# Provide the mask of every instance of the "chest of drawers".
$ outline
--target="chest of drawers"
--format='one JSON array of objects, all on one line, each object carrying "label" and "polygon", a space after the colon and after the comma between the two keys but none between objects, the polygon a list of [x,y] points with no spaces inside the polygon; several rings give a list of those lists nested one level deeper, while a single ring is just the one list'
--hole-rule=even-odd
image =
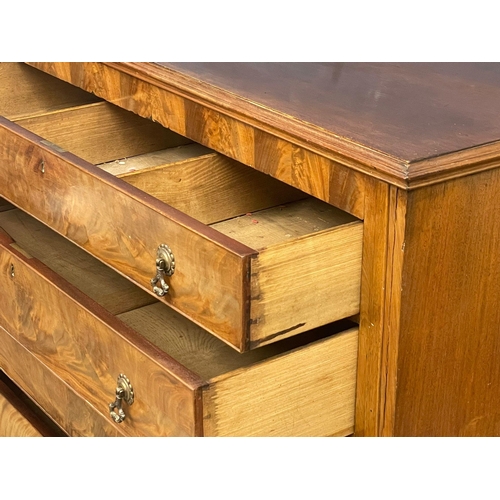
[{"label": "chest of drawers", "polygon": [[207,65],[67,63],[38,63],[31,65],[3,64],[0,68],[0,194],[6,201],[0,214],[1,310],[0,315],[0,366],[66,433],[73,435],[347,435],[496,435],[499,391],[496,238],[498,224],[496,206],[497,177],[496,68],[478,66],[372,65]]}]

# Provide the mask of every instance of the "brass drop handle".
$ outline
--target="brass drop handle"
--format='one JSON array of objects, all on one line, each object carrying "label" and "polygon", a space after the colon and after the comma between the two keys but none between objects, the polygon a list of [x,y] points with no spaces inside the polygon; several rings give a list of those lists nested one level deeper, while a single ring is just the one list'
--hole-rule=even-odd
[{"label": "brass drop handle", "polygon": [[116,397],[114,402],[109,404],[110,417],[117,423],[121,423],[125,420],[126,416],[122,406],[124,401],[130,406],[134,401],[134,390],[128,378],[124,374],[120,374],[117,380],[117,385],[115,393]]},{"label": "brass drop handle", "polygon": [[165,281],[165,277],[173,275],[175,270],[175,261],[174,256],[170,248],[166,244],[162,244],[157,248],[156,267],[156,273],[155,277],[151,279],[151,284],[156,295],[162,297],[168,292],[170,287]]}]

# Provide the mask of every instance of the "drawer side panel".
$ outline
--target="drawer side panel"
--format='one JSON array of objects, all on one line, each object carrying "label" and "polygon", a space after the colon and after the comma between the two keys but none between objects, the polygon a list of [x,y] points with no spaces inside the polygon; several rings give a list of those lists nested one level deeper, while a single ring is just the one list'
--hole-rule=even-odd
[{"label": "drawer side panel", "polygon": [[319,341],[270,360],[213,380],[203,393],[204,411],[204,432],[206,436],[322,436],[347,435],[353,432],[358,334],[358,329],[353,329],[324,340]]},{"label": "drawer side panel", "polygon": [[363,225],[360,221],[317,234],[312,234],[287,244],[278,245],[265,250],[252,260],[250,347],[258,347],[359,313],[360,295]]},{"label": "drawer side panel", "polygon": [[23,63],[10,63],[0,62],[0,114],[12,120],[28,116],[51,112],[63,108],[96,102],[101,100],[94,95],[87,93],[76,87],[70,87],[56,78],[30,67]]}]

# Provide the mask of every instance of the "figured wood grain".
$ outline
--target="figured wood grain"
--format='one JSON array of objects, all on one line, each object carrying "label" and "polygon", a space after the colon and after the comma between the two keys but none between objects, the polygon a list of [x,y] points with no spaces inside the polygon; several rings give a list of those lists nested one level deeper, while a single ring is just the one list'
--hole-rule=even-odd
[{"label": "figured wood grain", "polygon": [[122,434],[131,436],[140,435],[196,435],[202,433],[196,420],[199,409],[199,388],[202,383],[201,379],[164,353],[157,349],[94,302],[50,270],[34,259],[29,259],[8,246],[8,239],[0,235],[0,301],[5,305],[0,312],[0,325],[12,333],[13,337],[98,411],[105,414],[108,410],[108,404],[113,401],[117,376],[124,372],[132,382],[135,393],[134,407],[127,408],[128,418],[119,426]]},{"label": "figured wood grain", "polygon": [[15,241],[17,246],[49,267],[113,314],[117,314],[155,302],[155,299],[91,256],[19,209],[15,209],[0,214],[0,225]]},{"label": "figured wood grain", "polygon": [[89,162],[94,164],[186,144],[189,140],[170,131],[158,124],[138,117],[106,102],[101,102],[84,106],[62,110],[44,115],[16,120],[18,124],[65,150],[69,151]]},{"label": "figured wood grain", "polygon": [[[292,138],[282,130],[278,132],[275,127],[252,120],[245,120],[250,125],[242,124],[240,115],[231,111],[232,99],[221,100],[217,97],[210,101],[210,126],[190,122],[202,120],[208,106],[205,101],[203,107],[196,106],[199,97],[190,93],[185,86],[174,78],[170,80],[153,78],[151,65],[147,65],[148,71],[132,70],[126,65],[113,66],[100,63],[29,63],[34,66],[97,95],[119,106],[156,121],[168,128],[272,176],[334,205],[358,217],[363,218],[363,197],[365,176],[358,172],[368,170],[359,164],[359,158],[366,159],[366,150],[354,160],[329,149],[313,146],[310,140],[299,139],[296,135]],[[328,180],[329,189],[323,183],[324,178]],[[228,134],[218,132],[223,127]],[[374,175],[384,175],[377,171]]]},{"label": "figured wood grain", "polygon": [[206,224],[212,223],[247,213],[285,203],[305,197],[304,193],[261,173],[217,153],[212,152],[199,157],[121,175],[119,177],[128,183]]},{"label": "figured wood grain", "polygon": [[118,436],[122,435],[120,428],[112,423],[107,415],[103,415],[89,404],[86,400],[79,395],[19,343],[0,326],[0,340],[2,348],[0,350],[0,364],[10,378],[14,380],[18,386],[42,407],[47,414],[70,436]]},{"label": "figured wood grain", "polygon": [[350,169],[344,164],[308,150],[306,145],[298,145],[261,130],[254,131],[255,164],[256,168],[324,201],[328,202],[359,218],[364,218],[364,191],[367,177],[355,170]]},{"label": "figured wood grain", "polygon": [[255,165],[254,152],[254,132],[252,128],[230,117],[221,114],[192,101],[184,101],[185,117],[185,134],[189,137],[203,137],[202,144],[222,152],[232,158],[236,158],[243,163],[249,165]]},{"label": "figured wood grain", "polygon": [[9,63],[1,62],[0,67],[0,115],[12,120],[24,117],[51,112],[61,109],[100,101],[97,97],[78,88],[67,84],[43,72],[30,67],[22,63]]},{"label": "figured wood grain", "polygon": [[0,372],[0,436],[22,437],[58,437],[66,435],[27,395],[6,376],[4,372]]},{"label": "figured wood grain", "polygon": [[254,251],[161,202],[73,155],[59,152],[38,137],[10,122],[0,118],[0,194],[16,205],[127,277],[152,294],[151,280],[156,274],[156,253],[159,245],[166,242],[176,257],[176,273],[168,279],[170,290],[163,300],[238,349],[245,350],[245,342],[242,333],[246,327],[247,301],[244,279],[248,271],[248,258]]},{"label": "figured wood grain", "polygon": [[96,95],[104,98],[108,101],[144,117],[149,118],[180,134],[185,136],[184,100],[179,96],[168,93],[139,79],[132,78],[101,63],[86,62],[76,63],[67,63],[63,62],[49,63],[28,63],[28,64],[56,77],[61,80],[68,82]]},{"label": "figured wood grain", "polygon": [[500,436],[500,365],[498,361],[500,354],[499,326],[500,322],[500,267],[498,257],[500,246],[500,196],[500,170],[496,169],[446,183],[417,190],[409,195],[407,210],[408,218],[406,236],[405,263],[403,267],[397,389],[394,435],[468,436]]},{"label": "figured wood grain", "polygon": [[352,433],[354,422],[355,373],[357,349],[357,328],[311,344],[303,348],[214,379],[203,391],[204,413],[204,430],[206,436],[305,436],[346,435]]},{"label": "figured wood grain", "polygon": [[129,174],[136,175],[147,169],[152,169],[195,158],[212,153],[210,149],[195,143],[185,145],[166,149],[120,159],[96,165],[109,173],[120,178]]},{"label": "figured wood grain", "polygon": [[24,417],[0,391],[0,437],[42,437],[42,434]]}]

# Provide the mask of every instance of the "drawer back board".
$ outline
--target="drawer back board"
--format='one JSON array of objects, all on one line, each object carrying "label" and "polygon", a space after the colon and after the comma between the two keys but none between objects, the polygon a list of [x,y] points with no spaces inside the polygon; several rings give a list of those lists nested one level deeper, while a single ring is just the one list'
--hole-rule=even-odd
[{"label": "drawer back board", "polygon": [[[0,371],[0,437],[60,437],[65,435],[34,402],[29,399],[4,373]],[[0,332],[0,339],[2,336],[2,332]]]},{"label": "drawer back board", "polygon": [[246,351],[358,313],[359,307],[363,223],[352,216],[265,175],[209,150],[148,120],[127,112],[32,68],[13,64],[1,64],[0,69],[0,138],[0,195],[32,215],[131,280],[149,293],[154,295],[151,279],[156,276],[159,245],[168,245],[175,259],[175,271],[164,279],[170,289],[160,299],[239,351]]}]

